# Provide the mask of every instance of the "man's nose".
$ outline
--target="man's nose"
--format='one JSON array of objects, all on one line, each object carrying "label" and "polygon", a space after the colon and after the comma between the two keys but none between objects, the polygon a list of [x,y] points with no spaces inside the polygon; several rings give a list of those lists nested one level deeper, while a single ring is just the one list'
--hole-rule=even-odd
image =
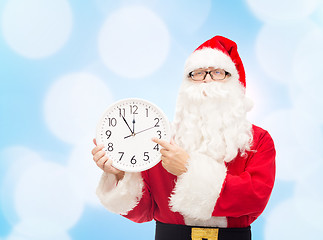
[{"label": "man's nose", "polygon": [[209,73],[208,73],[205,78],[204,81],[205,83],[213,81]]}]

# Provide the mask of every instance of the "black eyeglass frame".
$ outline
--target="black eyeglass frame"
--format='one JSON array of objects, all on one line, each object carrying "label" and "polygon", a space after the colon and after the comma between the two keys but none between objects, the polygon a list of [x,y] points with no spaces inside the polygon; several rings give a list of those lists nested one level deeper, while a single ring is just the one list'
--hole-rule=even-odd
[{"label": "black eyeglass frame", "polygon": [[193,72],[194,72],[196,71],[191,71],[188,76],[193,80],[196,81],[204,81],[207,75],[208,74],[209,74],[212,80],[224,80],[228,75],[230,76],[232,75],[228,72],[224,70],[225,74],[224,78],[220,79],[214,79],[210,73],[213,71],[217,70],[218,69],[213,69],[215,70],[203,71],[205,74],[203,79],[201,80],[195,80],[193,77]]}]

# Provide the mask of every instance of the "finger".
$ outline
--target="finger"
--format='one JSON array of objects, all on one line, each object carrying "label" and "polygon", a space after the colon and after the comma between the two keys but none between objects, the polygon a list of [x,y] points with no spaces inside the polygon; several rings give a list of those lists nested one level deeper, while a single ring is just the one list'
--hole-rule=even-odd
[{"label": "finger", "polygon": [[93,141],[93,143],[97,146],[96,138],[94,138]]},{"label": "finger", "polygon": [[93,156],[99,151],[103,149],[104,147],[105,146],[101,144],[99,145],[94,148],[93,147],[92,154]]},{"label": "finger", "polygon": [[167,155],[168,150],[167,150],[164,148],[163,147],[160,151],[161,154],[165,156],[166,155]]},{"label": "finger", "polygon": [[152,141],[160,145],[166,149],[168,149],[168,150],[172,148],[172,145],[169,143],[163,140],[156,138],[152,138]]},{"label": "finger", "polygon": [[170,161],[169,158],[168,158],[164,156],[161,157],[162,164],[165,164],[163,165],[167,164],[166,165],[169,164]]},{"label": "finger", "polygon": [[105,163],[110,159],[106,156],[104,156],[101,158],[96,162],[97,166],[99,166],[103,171],[104,169],[104,167]]},{"label": "finger", "polygon": [[173,152],[165,149],[161,149],[160,151],[162,155],[162,157],[167,158],[172,158],[173,154]]},{"label": "finger", "polygon": [[105,162],[103,167],[104,171],[111,173],[116,174],[120,173],[121,171],[112,166],[113,162],[111,159],[109,159],[106,161]]},{"label": "finger", "polygon": [[96,162],[106,155],[105,151],[100,151],[96,153],[93,157],[94,161],[96,161]]}]

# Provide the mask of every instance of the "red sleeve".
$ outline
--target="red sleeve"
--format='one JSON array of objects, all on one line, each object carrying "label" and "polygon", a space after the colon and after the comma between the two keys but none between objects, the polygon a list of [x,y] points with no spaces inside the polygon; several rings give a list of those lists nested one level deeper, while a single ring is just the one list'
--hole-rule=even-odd
[{"label": "red sleeve", "polygon": [[151,221],[153,219],[153,215],[155,206],[154,202],[151,196],[150,188],[148,178],[147,179],[148,174],[147,171],[143,172],[142,173],[143,180],[144,182],[143,193],[142,197],[136,206],[136,207],[129,211],[126,215],[121,215],[131,220],[132,221],[139,223]]},{"label": "red sleeve", "polygon": [[272,138],[266,131],[264,134],[254,141],[254,145],[256,152],[251,152],[249,157],[248,157],[245,165],[245,169],[240,175],[233,175],[228,171],[223,187],[212,214],[214,216],[239,217],[247,215],[257,217],[262,213],[268,201],[274,184],[275,176],[275,147]]}]

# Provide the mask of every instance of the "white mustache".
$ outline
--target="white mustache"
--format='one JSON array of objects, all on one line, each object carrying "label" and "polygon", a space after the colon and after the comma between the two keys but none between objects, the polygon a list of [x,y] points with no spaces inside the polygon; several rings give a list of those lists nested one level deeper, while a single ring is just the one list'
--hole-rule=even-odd
[{"label": "white mustache", "polygon": [[198,101],[199,100],[204,100],[207,98],[216,98],[214,99],[220,98],[222,99],[227,97],[229,95],[230,91],[229,86],[220,82],[210,82],[212,83],[207,83],[189,84],[185,86],[182,92],[187,98]]}]

